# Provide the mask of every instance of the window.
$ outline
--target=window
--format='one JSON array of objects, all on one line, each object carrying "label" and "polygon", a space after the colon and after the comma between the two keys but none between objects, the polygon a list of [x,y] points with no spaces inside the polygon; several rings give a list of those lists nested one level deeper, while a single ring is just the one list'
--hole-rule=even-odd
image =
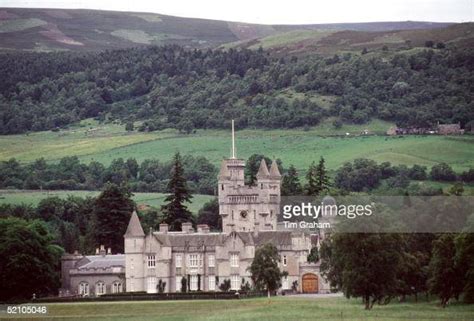
[{"label": "window", "polygon": [[155,255],[148,255],[147,264],[148,268],[155,268],[156,264]]},{"label": "window", "polygon": [[225,185],[221,184],[221,190],[224,190],[224,186]]},{"label": "window", "polygon": [[112,286],[112,293],[119,293],[123,291],[122,287],[122,283],[118,282],[114,282]]},{"label": "window", "polygon": [[156,293],[157,291],[157,281],[156,277],[148,277],[147,280],[147,293]]},{"label": "window", "polygon": [[240,279],[239,275],[232,275],[231,278],[231,290],[239,290],[240,288],[240,283],[241,279]]},{"label": "window", "polygon": [[175,257],[176,274],[177,275],[181,275],[182,271],[182,256],[179,254],[178,253]]},{"label": "window", "polygon": [[238,267],[239,265],[239,258],[238,254],[231,254],[230,257],[230,266],[233,267]]},{"label": "window", "polygon": [[181,276],[177,276],[176,279],[175,291],[178,292],[182,291],[181,290],[181,286],[182,278]]},{"label": "window", "polygon": [[96,283],[95,291],[96,295],[102,295],[106,293],[106,288],[104,282],[100,282]]},{"label": "window", "polygon": [[197,291],[198,289],[198,276],[196,275],[191,275],[190,280],[190,290],[193,291]]},{"label": "window", "polygon": [[176,259],[175,264],[176,267],[182,267],[182,258],[180,254],[177,254],[175,258]]},{"label": "window", "polygon": [[189,257],[189,266],[192,267],[198,267],[199,262],[198,255],[196,254],[190,254]]},{"label": "window", "polygon": [[209,255],[208,258],[208,274],[210,275],[214,275],[215,273],[215,256],[213,255]]},{"label": "window", "polygon": [[211,291],[215,291],[216,285],[216,280],[214,276],[212,275],[208,277],[208,290]]},{"label": "window", "polygon": [[283,266],[287,266],[287,257],[288,256],[284,255],[282,257],[282,262]]},{"label": "window", "polygon": [[211,267],[215,267],[215,256],[213,255],[209,255],[208,258],[208,266]]},{"label": "window", "polygon": [[79,285],[79,294],[82,296],[88,296],[89,294],[89,284],[86,282],[81,282]]},{"label": "window", "polygon": [[289,287],[288,276],[287,278],[286,276],[282,278],[282,289],[285,290],[289,289]]}]

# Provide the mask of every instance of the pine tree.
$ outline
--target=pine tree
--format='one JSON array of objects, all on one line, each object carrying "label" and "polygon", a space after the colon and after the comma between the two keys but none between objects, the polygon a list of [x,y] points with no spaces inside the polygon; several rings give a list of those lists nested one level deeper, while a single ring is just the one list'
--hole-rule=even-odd
[{"label": "pine tree", "polygon": [[180,154],[176,153],[174,157],[173,166],[170,180],[167,187],[170,194],[165,199],[166,204],[161,207],[165,218],[164,221],[169,225],[171,230],[181,230],[181,223],[192,221],[192,216],[186,205],[184,205],[185,202],[190,203],[192,196],[189,191],[187,185],[184,175],[184,171]]},{"label": "pine tree", "polygon": [[135,206],[134,202],[131,198],[132,194],[128,189],[109,183],[105,187],[102,193],[99,195],[94,204],[94,215],[93,219],[94,223],[93,230],[94,237],[97,245],[103,245],[107,248],[110,247],[113,253],[123,253],[123,235],[125,234],[130,218],[130,216]]},{"label": "pine tree", "polygon": [[282,185],[282,194],[286,196],[299,195],[302,193],[302,187],[298,177],[298,174],[295,167],[292,165],[289,166],[288,172],[284,175]]},{"label": "pine tree", "polygon": [[319,191],[317,183],[317,165],[316,167],[314,160],[308,169],[308,170],[306,174],[306,178],[307,182],[305,186],[305,194],[309,196],[315,196],[319,194]]},{"label": "pine tree", "polygon": [[329,178],[327,174],[327,171],[325,167],[325,161],[323,157],[321,157],[318,165],[316,169],[316,184],[318,192],[319,195],[323,192],[328,191],[330,186],[329,182]]}]

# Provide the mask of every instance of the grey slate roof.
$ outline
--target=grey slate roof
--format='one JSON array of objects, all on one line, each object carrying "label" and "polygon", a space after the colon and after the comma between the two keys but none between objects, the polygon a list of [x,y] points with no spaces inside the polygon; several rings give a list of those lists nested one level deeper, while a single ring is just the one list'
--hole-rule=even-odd
[{"label": "grey slate roof", "polygon": [[86,256],[78,262],[77,261],[76,267],[78,270],[95,269],[105,269],[113,267],[125,267],[125,255],[121,254],[116,254],[114,255],[98,255]]},{"label": "grey slate roof", "polygon": [[282,176],[281,175],[279,171],[278,166],[275,160],[274,159],[271,165],[270,172],[270,176],[278,178]]},{"label": "grey slate roof", "polygon": [[133,211],[132,215],[129,222],[126,232],[124,236],[127,237],[141,237],[145,236],[144,232],[137,214],[136,211]]},{"label": "grey slate roof", "polygon": [[258,172],[256,176],[259,177],[268,177],[270,174],[268,170],[268,168],[266,162],[264,158],[262,158]]},{"label": "grey slate roof", "polygon": [[[154,235],[159,242],[165,246],[178,247],[183,247],[187,246],[191,247],[198,246],[222,246],[227,238],[233,236],[233,234],[215,233],[163,233],[155,232]],[[291,231],[261,231],[255,234],[252,232],[234,232],[236,236],[240,237],[245,245],[254,245],[259,246],[267,243],[271,243],[277,246],[292,246]]]},{"label": "grey slate roof", "polygon": [[191,246],[203,246],[201,245],[210,246],[218,246],[223,244],[224,239],[224,235],[220,233],[208,233],[204,234],[196,233],[187,234],[183,233],[165,233],[167,234],[159,233],[154,233],[154,235],[160,243],[166,246],[180,247]]}]

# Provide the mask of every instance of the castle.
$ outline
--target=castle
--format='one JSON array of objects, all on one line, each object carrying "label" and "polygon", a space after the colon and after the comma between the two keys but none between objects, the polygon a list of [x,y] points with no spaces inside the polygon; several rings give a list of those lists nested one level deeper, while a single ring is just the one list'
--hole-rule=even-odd
[{"label": "castle", "polygon": [[[301,292],[329,292],[329,286],[319,274],[319,263],[306,262],[311,248],[318,245],[318,237],[305,231],[279,229],[277,219],[280,213],[280,198],[281,176],[277,164],[273,161],[269,170],[263,158],[256,176],[256,184],[251,186],[245,184],[244,175],[245,161],[236,157],[234,130],[232,122],[232,153],[230,158],[222,161],[218,179],[218,201],[223,230],[219,232],[211,232],[207,225],[198,225],[195,232],[191,223],[182,223],[182,231],[170,231],[167,224],[160,224],[158,231],[151,231],[145,234],[135,211],[132,215],[124,237],[125,245],[124,265],[125,271],[125,291],[130,292],[146,291],[147,293],[166,292],[180,292],[184,287],[191,291],[219,291],[220,285],[225,281],[230,280],[230,289],[239,291],[243,285],[252,283],[248,269],[251,264],[257,248],[269,242],[276,246],[281,257],[280,269],[289,273],[281,281],[283,291],[292,289]],[[82,282],[78,279],[70,289],[74,292],[76,287],[87,282],[87,274]],[[89,284],[89,294],[94,294]]]}]

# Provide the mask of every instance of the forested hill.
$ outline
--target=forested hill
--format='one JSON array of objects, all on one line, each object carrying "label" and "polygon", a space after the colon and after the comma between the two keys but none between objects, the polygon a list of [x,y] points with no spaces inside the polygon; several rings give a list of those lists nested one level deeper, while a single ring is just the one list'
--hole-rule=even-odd
[{"label": "forested hill", "polygon": [[447,48],[442,44],[437,44],[436,48],[416,48],[405,50],[382,49],[341,54],[329,57],[313,56],[302,59],[292,57],[276,59],[264,50],[187,50],[177,46],[150,47],[82,54],[76,53],[20,53],[2,54],[0,58],[0,134],[10,134],[59,128],[86,118],[95,117],[101,120],[120,119],[123,123],[141,120],[140,130],[155,130],[170,127],[189,132],[196,128],[214,128],[227,127],[229,119],[234,118],[238,127],[277,128],[290,128],[316,125],[329,116],[337,116],[335,126],[341,123],[364,123],[373,117],[396,122],[401,125],[428,126],[441,122],[461,122],[463,126],[474,118],[473,88],[474,80],[474,50],[467,48]]},{"label": "forested hill", "polygon": [[336,31],[347,30],[384,32],[394,30],[421,29],[428,30],[446,27],[451,23],[418,22],[414,21],[397,22],[351,23],[303,25],[264,25],[200,19],[176,17],[152,13],[122,12],[91,10],[8,8],[0,8],[0,50],[20,50],[51,51],[60,50],[83,51],[126,48],[138,46],[176,44],[192,48],[214,47],[218,45],[244,40],[260,38],[295,31],[327,30]]}]

